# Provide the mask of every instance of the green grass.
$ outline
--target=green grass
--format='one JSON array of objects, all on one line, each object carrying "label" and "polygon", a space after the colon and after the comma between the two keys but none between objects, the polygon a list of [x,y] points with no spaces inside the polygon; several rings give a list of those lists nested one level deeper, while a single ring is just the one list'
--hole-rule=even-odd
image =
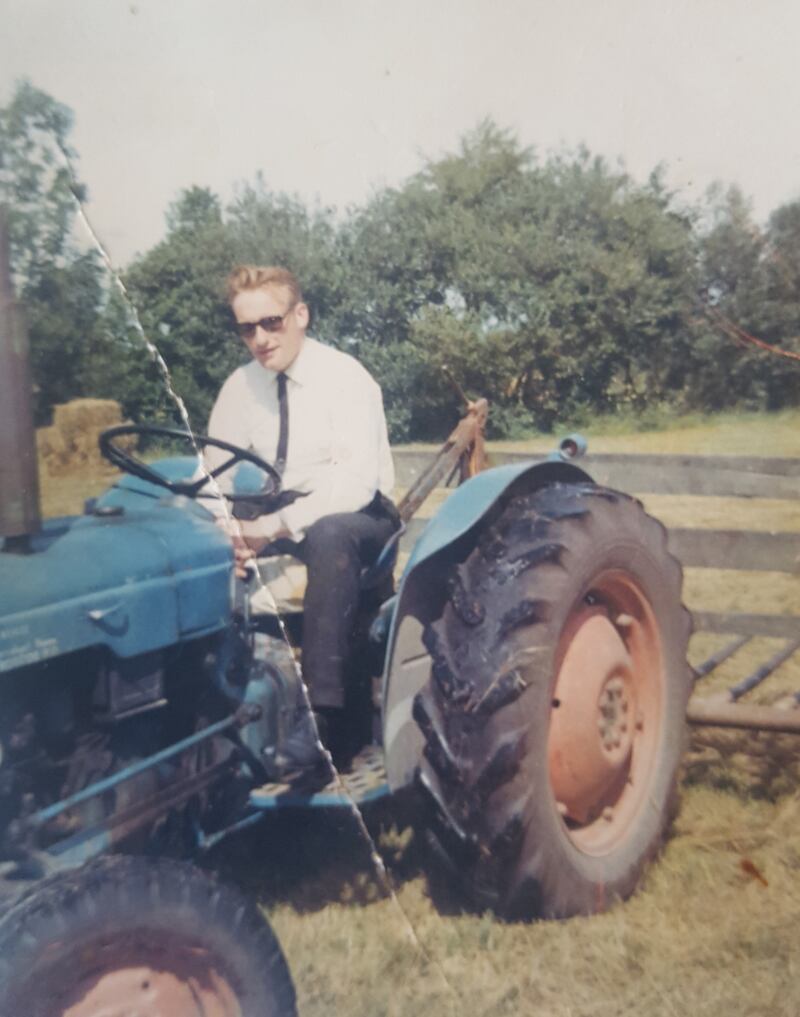
[{"label": "green grass", "polygon": [[[311,826],[302,835],[309,856],[305,876],[279,890],[253,884],[270,912],[297,979],[301,1011],[306,1017],[332,1013],[395,1017],[429,1012],[453,1017],[531,1015],[550,1017],[674,1017],[686,1014],[734,1017],[795,1017],[800,1011],[800,971],[795,932],[800,913],[800,738],[736,734],[708,749],[700,732],[693,733],[680,815],[665,851],[636,897],[601,916],[558,923],[507,925],[486,916],[439,912],[428,898],[415,843],[397,831],[375,836],[395,878],[395,899],[380,899],[380,885],[367,863],[353,863],[356,829],[320,832],[317,856]],[[621,433],[615,421],[600,421],[588,434],[594,451],[799,456],[800,413],[771,415],[730,414],[681,420],[660,431]],[[687,571],[685,595],[690,607],[800,614],[800,578],[795,575],[694,570]],[[649,496],[646,507],[670,525],[800,531],[800,513],[794,501]],[[777,649],[775,640],[757,640],[737,653],[703,691],[717,691],[753,670]],[[787,688],[800,688],[800,661],[789,661],[764,684],[760,695],[770,701]],[[691,661],[700,662],[727,638],[699,634],[692,639]],[[520,443],[492,443],[491,447],[546,451],[554,446],[551,436]],[[766,880],[767,887],[742,868],[750,861]],[[315,895],[319,906],[308,908],[304,902]]]},{"label": "green grass", "polygon": [[[668,417],[659,422],[631,427],[631,417],[598,417],[593,421],[579,425],[566,424],[551,434],[534,434],[523,440],[490,442],[488,448],[509,451],[549,452],[555,447],[559,438],[573,431],[579,431],[588,439],[590,452],[605,453],[640,453],[716,455],[741,455],[791,457],[800,456],[800,410],[788,410],[775,413],[746,413],[694,414],[678,417]],[[402,447],[418,449],[436,447],[429,444],[415,444]]]},{"label": "green grass", "polygon": [[[422,1012],[451,1017],[615,1017],[626,1014],[671,1017],[677,1014],[796,1017],[800,1003],[795,931],[800,915],[800,852],[796,834],[800,813],[800,796],[772,804],[700,787],[687,789],[675,830],[660,861],[650,871],[644,887],[634,898],[601,916],[556,923],[504,924],[487,915],[469,915],[452,906],[443,913],[430,904],[416,846],[373,817],[372,831],[389,861],[395,897],[385,896],[354,824],[344,816],[283,817],[231,848],[224,862],[225,873],[236,875],[267,909],[292,967],[303,1017],[343,1013],[351,1017],[415,1017]],[[767,881],[767,887],[741,867],[749,860]]]}]

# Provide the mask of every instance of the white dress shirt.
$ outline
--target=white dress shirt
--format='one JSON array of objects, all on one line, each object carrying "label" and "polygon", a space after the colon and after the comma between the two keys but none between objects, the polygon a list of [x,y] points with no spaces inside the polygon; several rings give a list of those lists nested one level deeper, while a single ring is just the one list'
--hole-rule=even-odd
[{"label": "white dress shirt", "polygon": [[[299,541],[312,523],[329,514],[360,510],[370,503],[378,490],[390,497],[394,482],[394,470],[390,451],[381,390],[365,368],[351,356],[306,336],[295,360],[287,369],[288,437],[287,463],[283,474],[283,488],[311,493],[278,512],[280,527]],[[208,435],[253,451],[268,462],[275,463],[279,431],[279,416],[277,374],[254,360],[236,370],[224,383],[210,415]],[[207,465],[213,469],[228,455],[209,448],[205,454]],[[265,536],[272,537],[278,528],[274,515],[263,518]]]}]

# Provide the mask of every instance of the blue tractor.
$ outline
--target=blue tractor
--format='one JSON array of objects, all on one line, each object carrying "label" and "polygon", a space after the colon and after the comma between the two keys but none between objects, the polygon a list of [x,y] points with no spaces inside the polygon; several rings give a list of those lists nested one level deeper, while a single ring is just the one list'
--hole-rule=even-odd
[{"label": "blue tractor", "polygon": [[[681,568],[667,551],[664,529],[633,498],[597,486],[574,462],[581,443],[571,438],[548,460],[475,471],[486,404],[474,404],[432,467],[399,507],[406,521],[428,489],[461,464],[465,477],[416,540],[394,593],[396,540],[363,577],[363,610],[354,637],[354,681],[372,690],[360,749],[349,768],[314,790],[270,780],[271,764],[304,692],[291,638],[301,623],[300,605],[253,610],[272,594],[235,580],[231,546],[204,504],[209,479],[197,475],[197,453],[210,439],[185,434],[191,453],[151,463],[135,458],[125,441],[154,431],[130,426],[107,431],[100,447],[125,473],[80,516],[38,522],[34,453],[25,368],[11,358],[4,373],[0,577],[0,892],[7,900],[0,936],[0,1013],[74,1013],[46,1007],[55,985],[85,1001],[79,1015],[103,1012],[91,994],[108,981],[118,988],[134,969],[141,985],[164,979],[166,993],[200,954],[218,979],[200,979],[223,1013],[291,1013],[291,986],[277,944],[252,911],[188,867],[157,859],[159,855],[201,851],[281,807],[352,807],[411,788],[432,860],[452,873],[470,903],[511,919],[593,913],[632,893],[662,841],[674,806],[690,679],[685,656],[691,622],[680,600]],[[247,450],[226,446],[235,511],[268,511],[280,494],[276,471]],[[243,937],[230,930],[234,912],[260,943],[261,960],[244,957]],[[88,975],[81,966],[88,950],[96,962]],[[257,1008],[236,993],[261,993]],[[19,329],[5,324],[7,349]],[[176,1005],[171,1014],[206,1012]]]}]

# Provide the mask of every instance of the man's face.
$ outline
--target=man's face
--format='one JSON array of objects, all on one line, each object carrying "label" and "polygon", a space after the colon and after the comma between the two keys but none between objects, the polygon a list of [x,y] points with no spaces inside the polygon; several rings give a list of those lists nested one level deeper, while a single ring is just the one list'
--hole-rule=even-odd
[{"label": "man's face", "polygon": [[267,331],[258,323],[252,337],[244,337],[243,341],[254,358],[264,367],[277,373],[284,371],[292,364],[301,349],[309,319],[308,309],[305,304],[299,303],[292,308],[289,291],[283,286],[240,291],[232,300],[231,307],[237,323],[257,323],[268,318],[282,318],[282,322],[276,331]]}]

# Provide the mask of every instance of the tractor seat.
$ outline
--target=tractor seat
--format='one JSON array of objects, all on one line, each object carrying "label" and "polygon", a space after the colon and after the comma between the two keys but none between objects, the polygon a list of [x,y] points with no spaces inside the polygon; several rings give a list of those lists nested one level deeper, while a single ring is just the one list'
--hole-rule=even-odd
[{"label": "tractor seat", "polygon": [[[258,567],[261,583],[250,596],[250,611],[252,615],[276,615],[297,614],[302,612],[307,582],[307,572],[305,564],[294,555],[281,552],[258,558]],[[370,590],[392,574],[396,566],[400,539],[407,528],[402,524],[384,546],[374,564],[362,570],[360,581],[362,590]]]}]

